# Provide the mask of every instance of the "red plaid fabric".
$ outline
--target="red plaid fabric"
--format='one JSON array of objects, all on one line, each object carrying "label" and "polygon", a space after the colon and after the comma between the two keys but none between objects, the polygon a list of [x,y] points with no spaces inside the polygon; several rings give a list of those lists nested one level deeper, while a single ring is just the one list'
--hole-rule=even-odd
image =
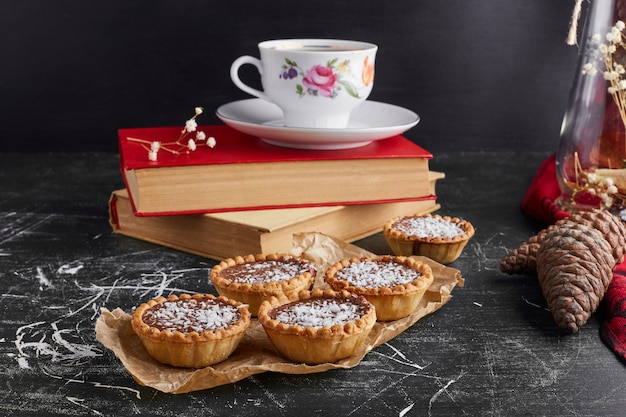
[{"label": "red plaid fabric", "polygon": [[605,344],[611,348],[621,359],[626,361],[626,261],[616,266],[613,272],[613,278],[603,300],[605,313],[603,319],[600,331],[601,337]]},{"label": "red plaid fabric", "polygon": [[554,203],[561,193],[556,174],[556,156],[553,154],[541,163],[524,196],[521,203],[521,208],[524,213],[531,217],[551,224],[561,219],[569,216],[569,213],[563,211]]}]

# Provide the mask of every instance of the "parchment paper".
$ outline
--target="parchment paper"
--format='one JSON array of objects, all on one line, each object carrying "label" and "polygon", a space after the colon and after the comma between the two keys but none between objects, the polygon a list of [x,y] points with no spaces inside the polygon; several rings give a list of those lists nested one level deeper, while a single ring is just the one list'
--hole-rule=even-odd
[{"label": "parchment paper", "polygon": [[[200,369],[178,368],[162,364],[151,358],[134,332],[130,323],[131,315],[118,308],[110,311],[104,307],[96,323],[96,338],[107,348],[114,352],[126,369],[139,384],[151,387],[163,392],[176,394],[206,389],[242,380],[249,376],[268,371],[292,374],[303,374],[316,373],[339,368],[350,368],[356,366],[369,351],[395,337],[423,317],[437,310],[450,300],[452,290],[457,286],[463,287],[464,280],[458,270],[444,266],[426,257],[415,257],[431,266],[435,278],[415,312],[405,318],[390,322],[380,322],[376,323],[367,340],[352,356],[334,363],[327,363],[316,365],[308,365],[291,362],[280,355],[274,348],[259,322],[254,317],[246,334],[233,354],[226,360],[218,364]],[[323,276],[326,267],[343,258],[352,257],[371,256],[372,254],[358,247],[319,233],[304,233],[293,236],[294,245],[292,253],[316,262],[320,265],[322,270],[318,277]],[[320,277],[314,285],[321,288],[324,284]]]}]

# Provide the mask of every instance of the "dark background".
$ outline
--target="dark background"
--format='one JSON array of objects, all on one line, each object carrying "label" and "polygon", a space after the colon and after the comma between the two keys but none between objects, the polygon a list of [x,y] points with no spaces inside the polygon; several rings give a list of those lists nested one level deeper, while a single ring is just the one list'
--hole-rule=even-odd
[{"label": "dark background", "polygon": [[[261,40],[290,37],[321,37],[365,40],[379,44],[375,88],[369,99],[407,107],[422,116],[420,124],[405,134],[434,153],[441,151],[469,151],[530,149],[540,151],[556,150],[561,122],[575,70],[578,49],[565,43],[574,0],[408,0],[314,1],[186,0],[182,1],[70,0],[0,0],[0,152],[99,151],[117,152],[117,128],[128,127],[182,125],[196,106],[205,106],[206,112],[199,120],[200,124],[220,123],[213,113],[222,104],[249,97],[230,82],[229,67],[234,58],[244,54],[258,55],[256,45]],[[251,68],[243,77],[255,78]]]}]

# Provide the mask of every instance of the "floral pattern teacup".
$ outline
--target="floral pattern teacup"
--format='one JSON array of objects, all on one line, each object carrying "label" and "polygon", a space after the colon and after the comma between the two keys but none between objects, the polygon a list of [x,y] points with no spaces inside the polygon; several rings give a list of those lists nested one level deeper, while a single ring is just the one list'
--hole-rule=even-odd
[{"label": "floral pattern teacup", "polygon": [[[260,59],[249,56],[243,56],[235,60],[231,67],[231,77],[234,83],[245,92],[275,104],[283,111],[285,125],[290,127],[311,128],[344,128],[348,126],[351,111],[366,99],[372,90],[374,79],[374,66],[377,46],[371,43],[343,40],[311,39],[295,39],[259,42]],[[261,75],[263,91],[252,88],[242,82],[239,76],[239,68],[245,64],[253,64]]]}]

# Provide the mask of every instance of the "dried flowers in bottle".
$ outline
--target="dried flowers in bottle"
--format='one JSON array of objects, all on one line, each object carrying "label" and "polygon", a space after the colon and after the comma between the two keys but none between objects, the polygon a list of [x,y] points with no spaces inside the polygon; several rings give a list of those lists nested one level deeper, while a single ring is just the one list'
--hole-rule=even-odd
[{"label": "dried flowers in bottle", "polygon": [[581,47],[577,73],[571,93],[569,106],[564,118],[557,158],[557,175],[562,193],[560,204],[566,210],[573,211],[603,208],[621,213],[626,207],[626,36],[626,0],[597,0],[590,3]]}]

